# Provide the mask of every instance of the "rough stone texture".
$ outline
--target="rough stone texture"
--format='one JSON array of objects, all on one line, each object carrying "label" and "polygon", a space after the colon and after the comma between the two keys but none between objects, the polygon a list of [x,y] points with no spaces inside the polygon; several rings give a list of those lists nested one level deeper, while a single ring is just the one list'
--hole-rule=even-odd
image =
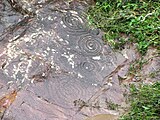
[{"label": "rough stone texture", "polygon": [[[119,79],[119,76],[124,79],[129,68],[129,64],[136,59],[136,54],[134,50],[127,50],[122,52],[123,54],[113,51],[108,45],[104,45],[103,40],[102,42],[100,31],[89,27],[83,13],[84,7],[82,3],[75,1],[68,2],[64,1],[59,2],[53,1],[39,1],[39,2],[32,0],[25,1],[23,0],[19,2],[15,0],[15,4],[19,6],[19,8],[24,10],[24,12],[18,11],[12,2],[13,7],[6,1],[0,2],[0,83],[0,113],[2,120],[83,120],[90,116],[93,116],[99,114],[113,114],[118,116],[119,112],[115,110],[110,110],[108,107],[109,102],[120,105],[122,105],[125,101],[123,94],[125,90],[121,86]],[[16,99],[14,100],[13,91],[16,91]],[[5,97],[11,94],[13,97]]]},{"label": "rough stone texture", "polygon": [[146,54],[145,59],[147,60],[147,64],[145,64],[141,72],[142,76],[143,75],[142,77],[144,78],[144,82],[147,83],[152,83],[158,80],[159,82],[160,80],[160,56],[159,54],[155,49],[151,48],[148,50],[147,56]]}]

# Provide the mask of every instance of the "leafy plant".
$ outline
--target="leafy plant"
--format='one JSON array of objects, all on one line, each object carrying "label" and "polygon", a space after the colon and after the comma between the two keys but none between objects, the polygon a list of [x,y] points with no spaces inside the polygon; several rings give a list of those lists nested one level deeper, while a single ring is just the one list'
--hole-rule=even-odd
[{"label": "leafy plant", "polygon": [[87,14],[88,12],[88,15],[89,23],[103,30],[105,33],[104,37],[103,37],[105,41],[112,45],[113,48],[123,48],[124,44],[128,42],[132,42],[136,43],[138,51],[143,55],[145,54],[149,46],[155,47],[160,50],[160,3],[156,0],[104,0],[97,0],[97,1],[96,5],[89,8]]},{"label": "leafy plant", "polygon": [[131,90],[131,106],[130,110],[127,114],[122,116],[120,119],[121,120],[159,120],[160,118],[160,82],[158,82],[151,85],[141,85],[138,87],[134,86],[136,85],[131,85],[130,92]]}]

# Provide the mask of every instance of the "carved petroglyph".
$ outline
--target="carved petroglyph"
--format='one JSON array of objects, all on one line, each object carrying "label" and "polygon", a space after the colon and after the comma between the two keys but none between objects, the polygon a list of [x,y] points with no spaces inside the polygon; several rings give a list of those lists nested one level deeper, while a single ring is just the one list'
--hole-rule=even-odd
[{"label": "carved petroglyph", "polygon": [[81,38],[80,39],[78,42],[78,47],[80,48],[82,55],[93,56],[98,56],[102,51],[102,44],[101,44],[99,39],[97,39],[92,36],[85,36]]},{"label": "carved petroglyph", "polygon": [[[7,29],[9,32],[0,29],[4,35],[0,35],[5,39],[0,39],[0,45],[4,46],[4,50],[0,50],[0,72],[7,78],[7,82],[2,84],[3,85],[0,89],[4,89],[5,87],[12,86],[20,87],[19,95],[15,101],[17,102],[7,109],[4,115],[4,120],[8,116],[15,116],[15,120],[24,119],[18,114],[25,115],[28,119],[51,120],[63,120],[67,119],[74,120],[82,120],[84,116],[79,109],[79,105],[76,106],[74,101],[81,100],[87,103],[87,107],[91,113],[90,107],[97,110],[100,113],[106,113],[105,109],[102,104],[106,99],[103,95],[108,89],[103,86],[109,84],[105,79],[111,72],[115,70],[118,65],[116,62],[116,57],[113,51],[108,45],[104,45],[98,30],[89,27],[84,16],[79,12],[72,10],[52,10],[56,7],[50,3],[44,7],[35,7],[33,3],[31,6],[31,12],[35,12],[37,14],[28,17],[25,24],[24,22],[25,18],[14,23]],[[56,115],[49,115],[39,108],[44,108],[49,111],[57,111],[52,113]],[[99,104],[97,105],[101,107],[95,107],[92,101]],[[0,86],[2,80],[0,75]],[[55,109],[58,105],[59,110]],[[40,118],[39,114],[44,116]],[[89,116],[89,113],[84,113]],[[26,31],[22,33],[23,29]],[[2,42],[6,40],[5,44]],[[109,88],[112,88],[111,84]]]}]

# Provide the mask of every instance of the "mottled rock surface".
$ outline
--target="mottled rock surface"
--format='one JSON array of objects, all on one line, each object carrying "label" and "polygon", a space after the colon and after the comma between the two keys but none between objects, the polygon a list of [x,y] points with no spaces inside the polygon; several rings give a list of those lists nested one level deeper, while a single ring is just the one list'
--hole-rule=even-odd
[{"label": "mottled rock surface", "polygon": [[[108,107],[110,102],[119,105],[125,104],[124,94],[125,90],[121,85],[121,81],[119,81],[119,75],[122,79],[126,75],[129,68],[129,64],[136,59],[136,54],[134,50],[128,50],[121,53],[113,51],[110,46],[103,43],[100,30],[90,28],[83,13],[86,6],[86,2],[70,1],[71,2],[63,1],[47,1],[43,0],[39,1],[30,0],[14,1],[10,0],[6,1],[0,2],[0,83],[0,115],[2,120],[83,120],[90,116],[94,116],[100,114],[108,114],[119,115],[119,111],[115,110],[112,110]],[[19,9],[15,9],[18,5]],[[130,53],[134,53],[131,56]]]}]

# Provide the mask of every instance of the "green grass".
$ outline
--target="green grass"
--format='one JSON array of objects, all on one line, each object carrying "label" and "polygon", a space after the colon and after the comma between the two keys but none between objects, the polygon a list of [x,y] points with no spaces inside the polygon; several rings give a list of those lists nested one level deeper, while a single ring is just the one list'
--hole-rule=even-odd
[{"label": "green grass", "polygon": [[[135,75],[140,73],[140,72],[146,63],[147,64],[148,64],[148,60],[147,60],[142,57],[136,60],[132,63],[130,64],[129,73],[127,74],[134,75],[135,77]],[[155,73],[155,75],[156,75],[156,74]]]},{"label": "green grass", "polygon": [[[143,55],[145,55],[149,47],[155,47],[159,52],[160,48],[160,4],[159,0],[97,0],[96,5],[89,8],[87,12],[88,19],[90,24],[96,27],[101,29],[104,33],[103,40],[111,45],[114,49],[123,49],[125,44],[130,43],[136,44],[138,51]],[[130,97],[130,101],[131,105],[129,111],[125,115],[121,116],[120,120],[160,120],[160,81],[151,85],[146,85],[142,84],[137,87],[135,85],[131,85],[130,90],[131,92]],[[131,65],[129,73],[133,75],[140,72],[144,64],[147,64],[147,60],[142,58],[136,61]],[[150,74],[151,77],[155,77],[158,71]],[[116,109],[115,108],[114,104],[109,104],[112,109]]]},{"label": "green grass", "polygon": [[103,36],[104,41],[108,42],[113,48],[122,49],[125,44],[129,42],[132,43],[136,43],[138,51],[143,55],[147,52],[148,47],[151,46],[157,48],[159,51],[160,47],[160,4],[159,0],[97,0],[96,5],[89,8],[87,13],[88,15],[89,23],[104,31],[105,33],[104,38]]},{"label": "green grass", "polygon": [[158,82],[151,85],[140,85],[139,87],[135,87],[135,85],[132,85],[130,89],[131,93],[131,107],[129,112],[125,115],[120,118],[120,120],[160,120],[160,82]]}]

